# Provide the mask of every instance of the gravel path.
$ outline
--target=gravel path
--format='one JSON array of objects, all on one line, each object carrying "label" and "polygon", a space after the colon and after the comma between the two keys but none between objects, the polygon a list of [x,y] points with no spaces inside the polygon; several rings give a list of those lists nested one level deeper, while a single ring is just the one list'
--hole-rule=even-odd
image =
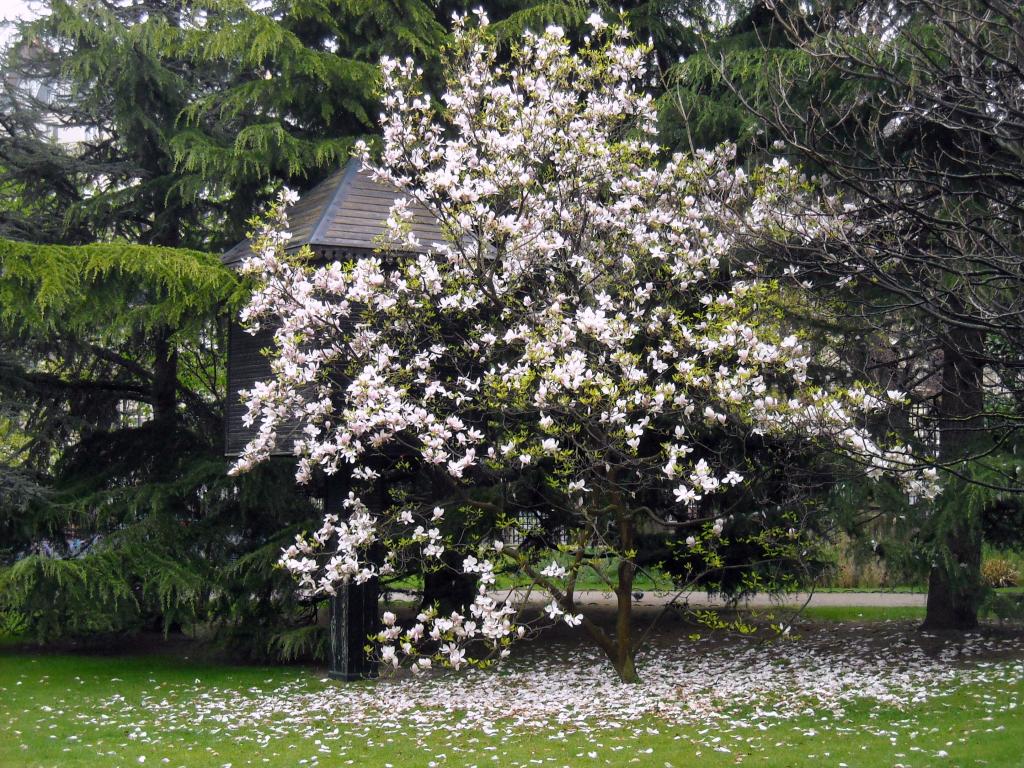
[{"label": "gravel path", "polygon": [[[753,608],[763,608],[775,605],[800,606],[810,597],[810,606],[871,607],[925,607],[927,595],[923,593],[873,592],[816,592],[810,596],[806,593],[796,593],[778,597],[758,594],[744,601],[740,605]],[[577,591],[576,603],[581,606],[609,606],[615,603],[614,593],[595,590]],[[680,604],[687,603],[692,607],[718,607],[726,604],[722,599],[708,597],[703,591],[680,594],[677,599]],[[636,595],[643,595],[634,603],[638,606],[653,605],[663,605],[672,600],[676,593],[637,591]],[[531,595],[529,604],[542,604],[550,601],[550,597],[536,592]]]}]

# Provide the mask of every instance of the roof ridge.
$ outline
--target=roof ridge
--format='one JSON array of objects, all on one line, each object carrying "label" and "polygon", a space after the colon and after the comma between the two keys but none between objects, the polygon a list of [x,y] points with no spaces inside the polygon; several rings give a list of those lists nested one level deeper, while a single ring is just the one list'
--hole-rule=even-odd
[{"label": "roof ridge", "polygon": [[311,246],[315,245],[317,240],[326,235],[325,231],[336,212],[340,208],[344,194],[350,185],[352,180],[361,168],[361,161],[353,156],[344,167],[344,175],[333,195],[329,204],[325,206],[318,221],[308,237],[306,243]]}]

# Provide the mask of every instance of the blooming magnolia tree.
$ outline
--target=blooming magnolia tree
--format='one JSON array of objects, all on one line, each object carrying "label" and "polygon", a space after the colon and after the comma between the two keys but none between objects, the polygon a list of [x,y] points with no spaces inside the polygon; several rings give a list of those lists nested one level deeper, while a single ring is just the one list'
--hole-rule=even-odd
[{"label": "blooming magnolia tree", "polygon": [[[310,593],[332,593],[339,583],[385,574],[409,556],[434,561],[458,545],[462,570],[475,578],[479,591],[465,615],[424,610],[408,628],[386,613],[379,648],[383,662],[422,669],[439,660],[458,668],[473,659],[472,643],[504,655],[511,640],[524,632],[513,600],[494,591],[496,569],[518,568],[549,595],[548,618],[585,626],[625,680],[636,680],[631,610],[639,531],[649,524],[691,527],[690,547],[710,550],[728,522],[713,516],[717,498],[742,492],[757,467],[716,445],[789,435],[842,447],[876,474],[900,471],[902,451],[880,448],[858,424],[864,412],[884,405],[865,390],[828,393],[807,381],[810,351],[767,319],[774,288],[740,255],[745,240],[792,223],[786,202],[800,192],[798,175],[782,161],[746,174],[728,147],[660,161],[652,99],[643,89],[649,51],[594,15],[592,36],[574,53],[561,28],[525,36],[503,64],[488,41],[485,18],[458,20],[441,107],[424,93],[413,61],[384,60],[383,154],[372,173],[404,192],[388,219],[390,241],[378,255],[344,263],[316,263],[284,256],[286,215],[280,207],[264,229],[246,269],[261,280],[243,319],[278,324],[272,378],[246,393],[249,419],[261,426],[236,467],[239,472],[264,459],[281,440],[292,441],[302,483],[318,471],[351,475],[352,489],[343,519],[329,514],[320,530],[286,550],[282,562]],[[443,532],[445,515],[506,525],[526,492],[533,507],[565,521],[571,558],[541,568],[535,552],[482,535],[455,543]],[[616,626],[607,631],[582,613],[575,602],[575,578],[595,550],[615,561]],[[399,464],[430,476],[430,494],[393,496],[380,508],[368,509],[362,492]],[[447,242],[426,248],[410,233],[413,200],[437,216]],[[906,477],[914,494],[933,492],[922,478]],[[823,223],[801,223],[805,234],[827,235]],[[381,562],[365,553],[382,542],[387,554]],[[284,434],[284,425],[298,421],[302,431]]]}]

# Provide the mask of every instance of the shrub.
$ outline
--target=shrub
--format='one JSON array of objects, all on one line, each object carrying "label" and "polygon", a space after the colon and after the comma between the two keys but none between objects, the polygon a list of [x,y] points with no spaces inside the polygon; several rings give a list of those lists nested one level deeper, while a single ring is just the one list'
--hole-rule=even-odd
[{"label": "shrub", "polygon": [[984,583],[991,588],[1017,586],[1020,581],[1020,574],[1011,562],[1002,558],[994,558],[986,560],[982,565],[981,573]]}]

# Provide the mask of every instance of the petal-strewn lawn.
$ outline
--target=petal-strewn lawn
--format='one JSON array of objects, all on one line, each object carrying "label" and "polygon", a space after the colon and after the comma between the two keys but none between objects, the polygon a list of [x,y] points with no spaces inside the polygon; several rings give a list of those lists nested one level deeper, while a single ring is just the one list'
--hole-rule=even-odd
[{"label": "petal-strewn lawn", "polygon": [[679,635],[663,638],[642,657],[643,684],[628,687],[612,680],[610,669],[589,650],[564,639],[524,646],[517,659],[498,671],[346,685],[325,681],[313,670],[208,665],[165,654],[118,656],[0,653],[0,766],[249,766],[610,765],[675,766],[773,765],[784,766],[1024,766],[1024,636],[1008,633],[977,634],[956,640],[922,636],[909,623],[809,626],[799,638],[770,642],[734,637],[692,639]]}]

